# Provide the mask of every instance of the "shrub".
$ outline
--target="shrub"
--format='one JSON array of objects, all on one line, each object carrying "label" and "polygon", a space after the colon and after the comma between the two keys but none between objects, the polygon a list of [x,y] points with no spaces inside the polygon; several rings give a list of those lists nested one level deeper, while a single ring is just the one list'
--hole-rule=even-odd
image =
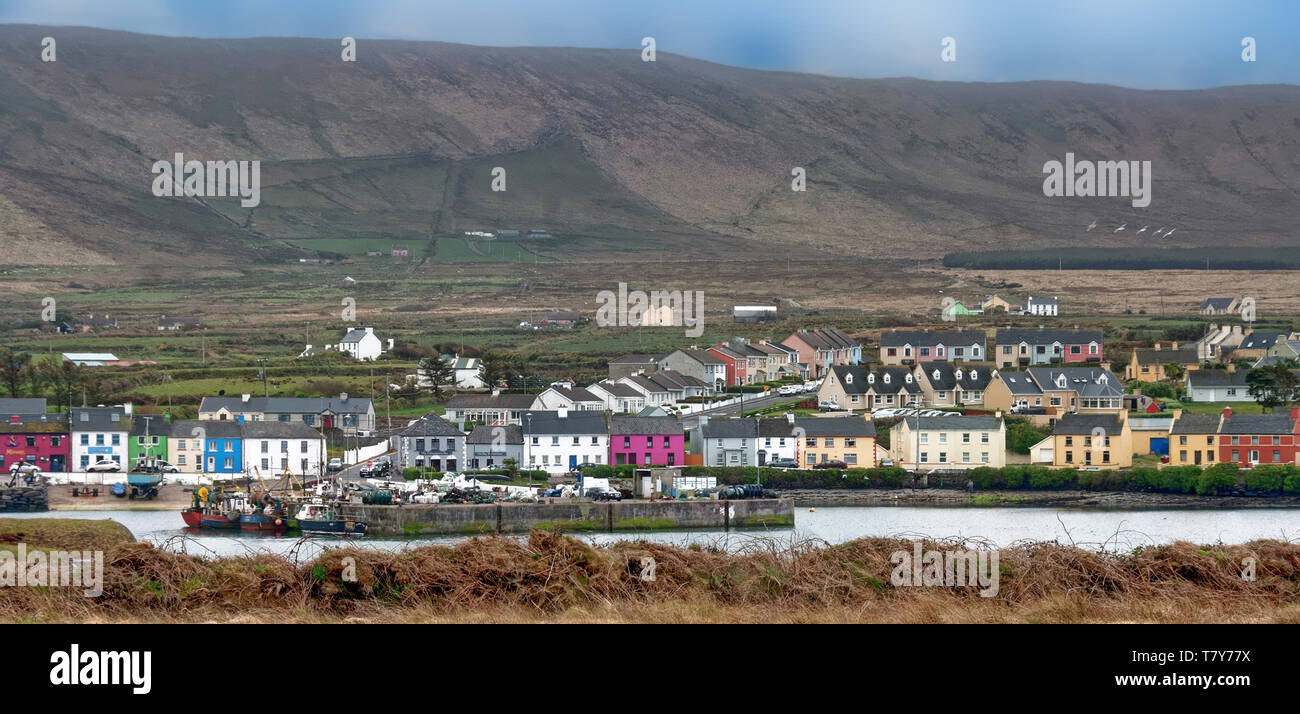
[{"label": "shrub", "polygon": [[1195,488],[1196,492],[1201,495],[1216,494],[1223,488],[1229,488],[1235,486],[1238,480],[1238,468],[1236,464],[1230,463],[1221,463],[1211,467],[1202,472],[1197,480]]}]

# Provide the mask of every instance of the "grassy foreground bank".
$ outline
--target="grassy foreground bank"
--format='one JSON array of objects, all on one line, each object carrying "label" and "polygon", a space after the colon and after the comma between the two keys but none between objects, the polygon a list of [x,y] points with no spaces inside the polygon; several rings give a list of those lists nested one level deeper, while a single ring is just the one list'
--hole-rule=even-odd
[{"label": "grassy foreground bank", "polygon": [[[890,584],[891,554],[914,551],[912,541],[872,537],[839,545],[762,543],[740,553],[639,542],[595,547],[571,537],[534,531],[526,541],[502,537],[475,538],[452,546],[424,546],[396,552],[341,547],[299,564],[269,553],[212,559],[169,552],[145,543],[115,544],[106,558],[103,596],[92,600],[65,589],[0,587],[0,622],[515,622],[1285,622],[1300,623],[1300,544],[1263,540],[1240,545],[1199,546],[1181,542],[1117,555],[1051,543],[1029,543],[999,550],[999,586],[995,598],[979,597],[979,587],[896,587]],[[975,548],[977,543],[925,541],[925,551]],[[1242,560],[1255,558],[1255,580],[1242,579]],[[643,558],[655,559],[654,580],[641,578]]]}]

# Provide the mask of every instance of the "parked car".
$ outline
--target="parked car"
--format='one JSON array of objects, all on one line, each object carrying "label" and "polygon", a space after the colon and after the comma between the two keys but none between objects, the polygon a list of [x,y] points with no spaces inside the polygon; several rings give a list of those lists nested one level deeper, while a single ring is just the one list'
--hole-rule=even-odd
[{"label": "parked car", "polygon": [[335,471],[339,471],[343,469],[343,464],[341,459],[336,457],[329,460],[327,464],[327,470],[332,472]]},{"label": "parked car", "polygon": [[32,474],[40,474],[41,470],[37,465],[25,462],[16,462],[9,468],[9,472],[12,473],[16,472],[23,475]]},{"label": "parked car", "polygon": [[796,387],[792,385],[783,385],[777,389],[779,395],[786,396],[795,394],[799,393]]},{"label": "parked car", "polygon": [[777,458],[771,460],[767,465],[774,468],[787,468],[792,469],[798,467],[797,461],[792,458]]},{"label": "parked car", "polygon": [[823,411],[844,411],[836,402],[830,401],[821,401],[819,404],[819,409]]},{"label": "parked car", "polygon": [[595,487],[584,490],[584,495],[594,501],[622,501],[622,495],[618,491],[608,488]]},{"label": "parked car", "polygon": [[872,412],[872,418],[879,419],[890,418],[898,415],[898,411],[896,408],[888,407],[881,408],[878,408]]},{"label": "parked car", "polygon": [[885,468],[894,466],[894,461],[890,458],[887,457],[880,460],[880,466]]},{"label": "parked car", "polygon": [[102,460],[86,467],[86,472],[116,472],[121,470],[120,466],[116,461],[108,460]]},{"label": "parked car", "polygon": [[839,461],[824,461],[813,465],[813,469],[830,469],[828,468],[843,469],[848,468],[847,462]]}]

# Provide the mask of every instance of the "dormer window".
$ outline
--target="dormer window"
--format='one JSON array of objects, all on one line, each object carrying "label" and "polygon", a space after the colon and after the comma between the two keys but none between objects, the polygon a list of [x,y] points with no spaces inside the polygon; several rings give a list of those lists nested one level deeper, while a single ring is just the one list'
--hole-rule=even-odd
[{"label": "dormer window", "polygon": [[1067,387],[1067,378],[1063,374],[1058,376],[1056,382],[1058,387],[1063,389]]},{"label": "dormer window", "polygon": [[875,375],[873,374],[869,374],[868,377],[868,383],[870,384],[874,384],[875,382]]},{"label": "dormer window", "polygon": [[909,372],[906,376],[905,378],[907,383],[910,384],[913,382],[913,377],[911,373]]},{"label": "dormer window", "polygon": [[852,384],[853,382],[853,375],[851,374],[846,374],[844,380],[845,384]]},{"label": "dormer window", "polygon": [[889,384],[891,380],[890,375],[887,373],[883,375],[883,381],[885,384]]},{"label": "dormer window", "polygon": [[936,382],[940,380],[941,376],[940,371],[936,369],[932,372],[932,376],[933,378]]},{"label": "dormer window", "polygon": [[955,373],[955,377],[958,381],[962,380],[963,373],[962,370],[958,369]]}]

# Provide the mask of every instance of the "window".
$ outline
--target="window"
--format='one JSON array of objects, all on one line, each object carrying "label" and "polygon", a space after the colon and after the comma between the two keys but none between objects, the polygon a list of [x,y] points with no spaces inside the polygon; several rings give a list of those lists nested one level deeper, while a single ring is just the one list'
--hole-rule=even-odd
[{"label": "window", "polygon": [[112,435],[111,442],[112,446],[120,446],[120,435],[116,433]]},{"label": "window", "polygon": [[947,463],[947,452],[939,452],[939,463]]},{"label": "window", "polygon": [[981,452],[981,462],[986,464],[990,462],[989,452]]},{"label": "window", "polygon": [[981,435],[981,443],[986,444],[990,442],[990,436],[988,432],[983,432]]},{"label": "window", "polygon": [[834,438],[830,437],[826,437],[824,440],[824,447],[834,447]]},{"label": "window", "polygon": [[289,442],[286,440],[281,440],[280,445],[280,453],[287,453],[289,450]]},{"label": "window", "polygon": [[260,445],[261,446],[260,451],[262,453],[268,453],[269,447],[269,442],[266,440],[261,440]]},{"label": "window", "polygon": [[970,433],[962,433],[962,442],[967,444],[971,442],[971,437]]},{"label": "window", "polygon": [[265,470],[269,469],[269,458],[263,457],[261,460],[261,470]]},{"label": "window", "polygon": [[1073,462],[1073,456],[1072,451],[1065,451],[1065,463],[1069,463]]}]

